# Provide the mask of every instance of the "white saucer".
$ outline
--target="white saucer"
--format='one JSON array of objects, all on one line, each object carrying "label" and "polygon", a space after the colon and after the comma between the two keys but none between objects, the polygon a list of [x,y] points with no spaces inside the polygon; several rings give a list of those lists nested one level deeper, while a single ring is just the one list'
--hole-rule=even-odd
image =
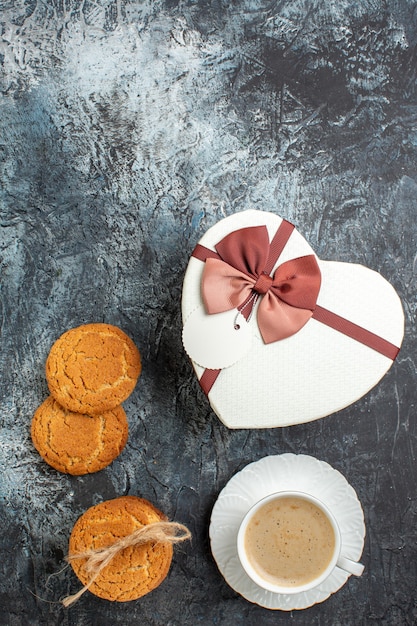
[{"label": "white saucer", "polygon": [[219,569],[228,584],[247,600],[269,609],[286,610],[303,609],[325,600],[344,585],[349,577],[349,573],[336,568],[325,582],[313,590],[297,594],[287,595],[278,594],[262,589],[249,578],[243,569],[238,558],[236,545],[238,528],[245,514],[256,501],[274,492],[285,490],[297,490],[309,493],[323,501],[333,513],[340,527],[342,538],[342,549],[344,556],[354,560],[360,560],[364,544],[365,528],[362,508],[354,490],[340,473],[328,464],[313,457],[288,453],[274,456],[268,456],[250,464],[231,478],[220,494],[213,508],[209,531],[212,553]]}]

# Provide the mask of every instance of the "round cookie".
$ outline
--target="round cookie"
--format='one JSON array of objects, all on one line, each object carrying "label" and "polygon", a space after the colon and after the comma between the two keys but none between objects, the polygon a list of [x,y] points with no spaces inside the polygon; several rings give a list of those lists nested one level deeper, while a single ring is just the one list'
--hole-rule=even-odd
[{"label": "round cookie", "polygon": [[49,396],[36,411],[32,420],[31,431],[32,440],[36,449],[45,461],[58,471],[74,475],[82,475],[99,471],[111,463],[122,451],[127,441],[128,435],[128,423],[124,409],[120,406],[99,415],[91,416],[70,411],[62,407],[55,399]]},{"label": "round cookie", "polygon": [[[89,588],[92,593],[103,599],[122,602],[136,599],[148,593],[160,585],[167,575],[172,561],[173,548],[171,543],[147,543],[122,549],[100,573]],[[133,496],[125,496],[103,502],[87,510],[75,523],[69,541],[69,556],[83,553],[92,549],[108,547],[116,541],[153,522],[166,521],[164,514],[146,500]],[[84,586],[88,585],[92,575],[85,571],[85,559],[71,559],[72,568]]]},{"label": "round cookie", "polygon": [[109,324],[95,323],[80,326],[69,330],[59,337],[52,347],[46,361],[46,378],[51,395],[64,407],[72,411],[88,414],[98,414],[120,405],[133,391],[141,371],[141,360],[139,351],[132,340],[120,329]]}]

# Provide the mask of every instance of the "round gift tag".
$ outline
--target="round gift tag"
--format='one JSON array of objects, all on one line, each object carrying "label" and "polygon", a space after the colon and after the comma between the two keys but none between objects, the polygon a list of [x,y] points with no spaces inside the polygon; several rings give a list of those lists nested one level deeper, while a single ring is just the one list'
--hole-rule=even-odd
[{"label": "round gift tag", "polygon": [[229,367],[238,361],[249,352],[252,342],[252,331],[250,325],[242,315],[235,309],[218,314],[208,315],[203,307],[199,307],[187,318],[183,330],[183,343],[186,351],[192,360],[202,367],[210,369],[221,369]]}]

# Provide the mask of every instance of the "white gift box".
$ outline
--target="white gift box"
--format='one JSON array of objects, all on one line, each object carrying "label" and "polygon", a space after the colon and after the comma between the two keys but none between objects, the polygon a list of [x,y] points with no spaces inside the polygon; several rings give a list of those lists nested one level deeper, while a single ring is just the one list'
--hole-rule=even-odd
[{"label": "white gift box", "polygon": [[404,317],[401,302],[393,287],[378,273],[361,265],[320,260],[300,233],[290,225],[286,241],[272,268],[271,275],[285,262],[312,254],[321,273],[321,284],[316,303],[307,322],[291,336],[268,343],[264,342],[258,323],[258,309],[264,296],[257,293],[252,313],[246,322],[236,307],[224,312],[208,314],[202,292],[202,281],[206,256],[218,259],[216,245],[231,233],[254,227],[266,227],[269,241],[289,223],[277,215],[263,211],[249,210],[224,218],[207,231],[191,256],[184,279],[182,296],[183,342],[201,385],[213,409],[223,423],[230,428],[271,428],[312,421],[338,411],[359,399],[378,383],[391,366],[400,348],[404,332]]}]

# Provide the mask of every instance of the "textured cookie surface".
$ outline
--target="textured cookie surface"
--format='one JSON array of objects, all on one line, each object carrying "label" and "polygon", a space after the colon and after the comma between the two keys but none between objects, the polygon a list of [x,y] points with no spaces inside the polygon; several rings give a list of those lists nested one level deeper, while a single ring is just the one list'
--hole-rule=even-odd
[{"label": "textured cookie surface", "polygon": [[[122,549],[103,570],[89,588],[91,592],[103,599],[122,602],[136,599],[155,589],[167,576],[172,559],[173,549],[170,543],[147,543]],[[159,510],[146,500],[132,496],[125,496],[112,500],[106,501],[90,508],[77,520],[71,534],[69,544],[69,555],[85,552],[92,549],[107,547],[119,539],[128,535],[148,524],[167,520]],[[85,559],[75,559],[70,561],[75,573],[84,585],[88,584],[91,576],[85,570]]]},{"label": "textured cookie surface", "polygon": [[110,464],[122,451],[126,443],[128,435],[128,423],[124,409],[120,406],[98,415],[90,416],[84,414],[72,412],[62,407],[55,399],[49,396],[36,411],[32,420],[31,431],[32,440],[39,453],[46,462],[59,471],[74,475],[81,475],[98,471]]},{"label": "textured cookie surface", "polygon": [[53,344],[46,362],[46,378],[51,395],[63,406],[71,411],[89,414],[97,414],[111,409],[121,404],[133,391],[141,371],[140,353],[132,340],[120,329],[111,325],[98,323],[83,325],[67,331]]}]

